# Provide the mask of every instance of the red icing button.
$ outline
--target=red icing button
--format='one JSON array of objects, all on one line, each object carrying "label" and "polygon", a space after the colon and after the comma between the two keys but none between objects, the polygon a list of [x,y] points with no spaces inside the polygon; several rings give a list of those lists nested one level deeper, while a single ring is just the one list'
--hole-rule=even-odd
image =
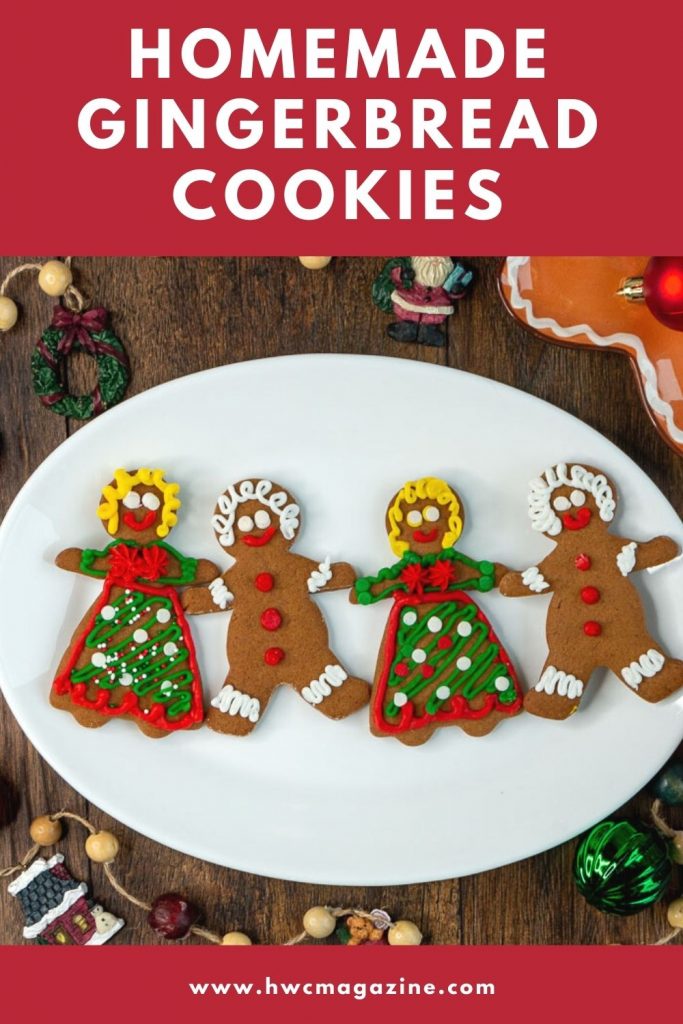
[{"label": "red icing button", "polygon": [[600,592],[596,587],[588,586],[581,589],[580,593],[581,599],[584,603],[591,605],[597,603],[600,599]]},{"label": "red icing button", "polygon": [[285,655],[284,651],[278,647],[269,647],[264,654],[264,659],[265,663],[272,666],[276,666],[284,659]]},{"label": "red icing button", "polygon": [[407,664],[403,662],[399,662],[394,669],[394,674],[400,677],[404,677],[409,673],[409,668]]},{"label": "red icing button", "polygon": [[592,563],[590,557],[587,555],[582,553],[577,555],[575,559],[575,566],[578,570],[583,571],[590,569]]},{"label": "red icing button", "polygon": [[257,589],[262,592],[269,592],[274,587],[274,578],[270,573],[264,572],[258,574],[255,579],[254,583]]},{"label": "red icing button", "polygon": [[452,641],[450,637],[445,635],[438,639],[437,644],[438,649],[444,650],[450,648],[452,645]]},{"label": "red icing button", "polygon": [[260,620],[262,627],[267,630],[273,631],[278,629],[282,623],[282,614],[275,608],[267,608],[262,614]]},{"label": "red icing button", "polygon": [[423,664],[421,668],[421,673],[424,678],[430,678],[434,675],[435,669],[432,665],[427,664]]},{"label": "red icing button", "polygon": [[583,628],[584,633],[588,636],[595,637],[600,636],[602,632],[602,628],[599,622],[590,620],[584,623]]}]

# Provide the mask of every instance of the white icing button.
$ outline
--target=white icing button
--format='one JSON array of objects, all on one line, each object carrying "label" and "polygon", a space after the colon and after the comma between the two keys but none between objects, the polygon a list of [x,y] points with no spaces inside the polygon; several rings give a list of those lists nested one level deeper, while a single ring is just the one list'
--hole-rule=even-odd
[{"label": "white icing button", "polygon": [[156,614],[156,618],[159,623],[167,623],[171,617],[171,613],[169,609],[165,608],[160,608]]},{"label": "white icing button", "polygon": [[173,688],[173,687],[172,683],[168,680],[166,680],[161,683],[160,688],[161,691],[167,691]]},{"label": "white icing button", "polygon": [[450,690],[448,686],[442,685],[437,688],[436,693],[436,697],[441,700],[446,700],[450,695]]},{"label": "white icing button", "polygon": [[101,609],[100,614],[103,619],[107,621],[114,619],[116,613],[116,609],[110,605],[106,605]]},{"label": "white icing button", "polygon": [[171,656],[177,653],[178,649],[177,645],[173,642],[168,642],[164,645],[163,649],[164,655]]},{"label": "white icing button", "polygon": [[144,629],[140,628],[136,629],[133,635],[133,639],[136,643],[140,644],[145,642],[148,638],[148,632]]},{"label": "white icing button", "polygon": [[443,624],[441,619],[437,616],[433,616],[429,618],[427,625],[429,631],[433,633],[439,632],[442,628]]},{"label": "white icing button", "polygon": [[456,666],[459,670],[464,671],[470,668],[471,664],[471,659],[468,657],[463,655],[456,660]]},{"label": "white icing button", "polygon": [[105,666],[107,662],[107,659],[104,653],[100,652],[97,652],[92,655],[91,660],[92,665],[99,668]]},{"label": "white icing button", "polygon": [[406,612],[403,617],[404,624],[409,625],[413,625],[417,620],[417,616],[416,612],[411,610]]},{"label": "white icing button", "polygon": [[420,648],[417,648],[412,652],[411,657],[413,661],[419,664],[423,663],[427,658],[426,651]]},{"label": "white icing button", "polygon": [[466,637],[472,634],[472,627],[471,622],[463,621],[458,623],[457,630],[458,635],[462,637]]},{"label": "white icing button", "polygon": [[120,685],[127,686],[131,685],[133,681],[133,678],[131,674],[126,672],[119,677],[119,681]]},{"label": "white icing button", "polygon": [[502,692],[508,689],[509,681],[506,677],[498,677],[495,682],[496,689]]},{"label": "white icing button", "polygon": [[408,698],[406,694],[402,692],[399,692],[394,695],[393,701],[396,707],[400,707],[404,706],[407,702]]}]

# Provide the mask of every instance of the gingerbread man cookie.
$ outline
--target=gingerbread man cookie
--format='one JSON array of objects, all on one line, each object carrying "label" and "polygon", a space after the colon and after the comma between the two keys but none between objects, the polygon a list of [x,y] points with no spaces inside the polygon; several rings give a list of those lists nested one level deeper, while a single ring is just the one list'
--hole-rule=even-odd
[{"label": "gingerbread man cookie", "polygon": [[456,725],[474,737],[487,734],[502,720],[521,711],[522,697],[513,664],[469,591],[487,592],[508,569],[488,561],[475,560],[454,549],[464,524],[463,504],[455,491],[442,479],[428,477],[406,483],[391,500],[385,518],[390,545],[400,561],[356,582],[351,600],[366,605],[391,597],[393,601],[378,660],[371,701],[371,730],[375,736],[393,736],[406,745],[418,745],[427,741],[438,726]]},{"label": "gingerbread man cookie", "polygon": [[367,704],[370,689],[366,683],[349,675],[330,648],[324,616],[310,598],[321,591],[350,588],[355,580],[354,570],[346,563],[317,562],[290,551],[300,526],[301,510],[291,495],[279,485],[264,479],[246,479],[229,486],[218,500],[212,522],[218,542],[235,557],[234,564],[207,587],[191,587],[183,593],[183,605],[191,615],[234,609],[229,627],[227,648],[230,670],[221,691],[212,699],[206,722],[214,731],[243,736],[252,731],[262,716],[276,687],[289,683],[309,705],[332,719],[342,719]]},{"label": "gingerbread man cookie", "polygon": [[549,654],[537,685],[525,696],[525,709],[539,716],[564,720],[577,709],[595,668],[609,667],[628,688],[647,701],[656,703],[683,686],[683,662],[667,657],[650,634],[638,594],[630,579],[631,573],[667,562],[678,555],[678,545],[667,536],[641,542],[609,533],[618,498],[613,484],[602,471],[589,466],[560,463],[530,482],[529,511],[533,529],[548,536],[557,547],[537,565],[503,576],[499,591],[508,597],[551,594],[546,630]]},{"label": "gingerbread man cookie", "polygon": [[70,548],[57,555],[56,564],[63,569],[104,580],[101,594],[82,620],[58,668],[50,698],[53,706],[70,711],[81,726],[99,727],[114,717],[133,718],[142,732],[157,739],[175,731],[199,726],[203,719],[202,690],[191,634],[175,588],[212,579],[218,571],[212,562],[185,557],[164,540],[177,522],[179,485],[165,481],[163,470],[142,468],[134,471],[116,470],[113,481],[104,487],[97,513],[113,540],[103,550]]}]

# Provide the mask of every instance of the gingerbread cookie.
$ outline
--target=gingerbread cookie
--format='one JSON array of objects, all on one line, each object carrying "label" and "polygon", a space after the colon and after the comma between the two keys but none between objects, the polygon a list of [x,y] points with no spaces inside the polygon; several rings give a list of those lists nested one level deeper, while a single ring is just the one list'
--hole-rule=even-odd
[{"label": "gingerbread cookie", "polygon": [[275,688],[289,683],[312,707],[333,719],[342,719],[367,704],[369,691],[367,683],[350,676],[330,649],[326,624],[312,597],[321,591],[350,588],[355,580],[354,570],[346,563],[317,562],[290,551],[300,526],[301,510],[291,495],[279,485],[264,479],[244,479],[228,487],[218,500],[212,522],[218,542],[235,557],[234,564],[207,587],[192,587],[183,593],[183,606],[189,613],[196,614],[234,609],[229,627],[227,648],[230,669],[222,688],[212,701],[206,722],[215,731],[242,736],[252,731],[264,713]]},{"label": "gingerbread cookie", "polygon": [[200,725],[203,719],[202,690],[192,639],[176,588],[190,583],[208,581],[218,573],[213,562],[184,557],[164,540],[177,521],[179,485],[166,482],[163,471],[143,468],[134,471],[116,470],[113,481],[104,487],[97,513],[113,540],[102,550],[69,548],[56,557],[58,567],[104,580],[101,594],[82,620],[59,666],[50,697],[53,706],[71,712],[81,726],[99,727],[114,717],[132,718],[146,735],[159,738],[171,732]]},{"label": "gingerbread cookie", "polygon": [[613,484],[602,471],[589,466],[560,463],[530,482],[529,511],[533,529],[548,536],[557,546],[537,565],[504,576],[500,584],[501,593],[511,597],[545,594],[551,595],[546,628],[549,654],[537,685],[524,697],[526,710],[546,718],[565,719],[577,709],[595,668],[609,667],[630,690],[649,702],[659,701],[683,686],[683,662],[666,657],[650,634],[639,596],[630,579],[631,573],[667,562],[678,554],[678,545],[666,536],[642,542],[610,534],[618,497]]},{"label": "gingerbread cookie", "polygon": [[379,654],[371,700],[371,730],[375,736],[393,736],[409,746],[423,744],[439,726],[456,725],[472,736],[486,735],[502,720],[521,711],[522,697],[514,667],[484,614],[468,591],[489,592],[508,569],[492,562],[475,560],[453,548],[463,530],[464,514],[459,496],[444,480],[428,477],[406,483],[390,501],[386,518],[389,543],[400,561],[356,582],[351,600],[366,605],[391,597],[393,602]]}]

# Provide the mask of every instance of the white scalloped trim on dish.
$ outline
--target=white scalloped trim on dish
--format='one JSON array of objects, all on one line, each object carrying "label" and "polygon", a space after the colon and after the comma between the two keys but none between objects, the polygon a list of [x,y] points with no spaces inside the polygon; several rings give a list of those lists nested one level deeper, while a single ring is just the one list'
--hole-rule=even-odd
[{"label": "white scalloped trim on dish", "polygon": [[586,335],[596,346],[607,347],[620,343],[631,349],[636,357],[637,364],[644,381],[644,394],[649,405],[653,411],[664,419],[667,431],[672,439],[678,444],[683,444],[683,430],[675,424],[672,406],[659,395],[655,367],[649,358],[641,339],[635,334],[620,332],[604,337],[600,335],[587,324],[580,324],[569,327],[563,327],[555,320],[549,317],[537,317],[533,311],[531,300],[523,297],[520,292],[518,278],[520,269],[528,263],[531,257],[527,256],[523,257],[506,257],[506,267],[510,289],[510,304],[516,310],[523,310],[528,325],[539,330],[550,330],[559,338],[567,340],[581,334]]}]

